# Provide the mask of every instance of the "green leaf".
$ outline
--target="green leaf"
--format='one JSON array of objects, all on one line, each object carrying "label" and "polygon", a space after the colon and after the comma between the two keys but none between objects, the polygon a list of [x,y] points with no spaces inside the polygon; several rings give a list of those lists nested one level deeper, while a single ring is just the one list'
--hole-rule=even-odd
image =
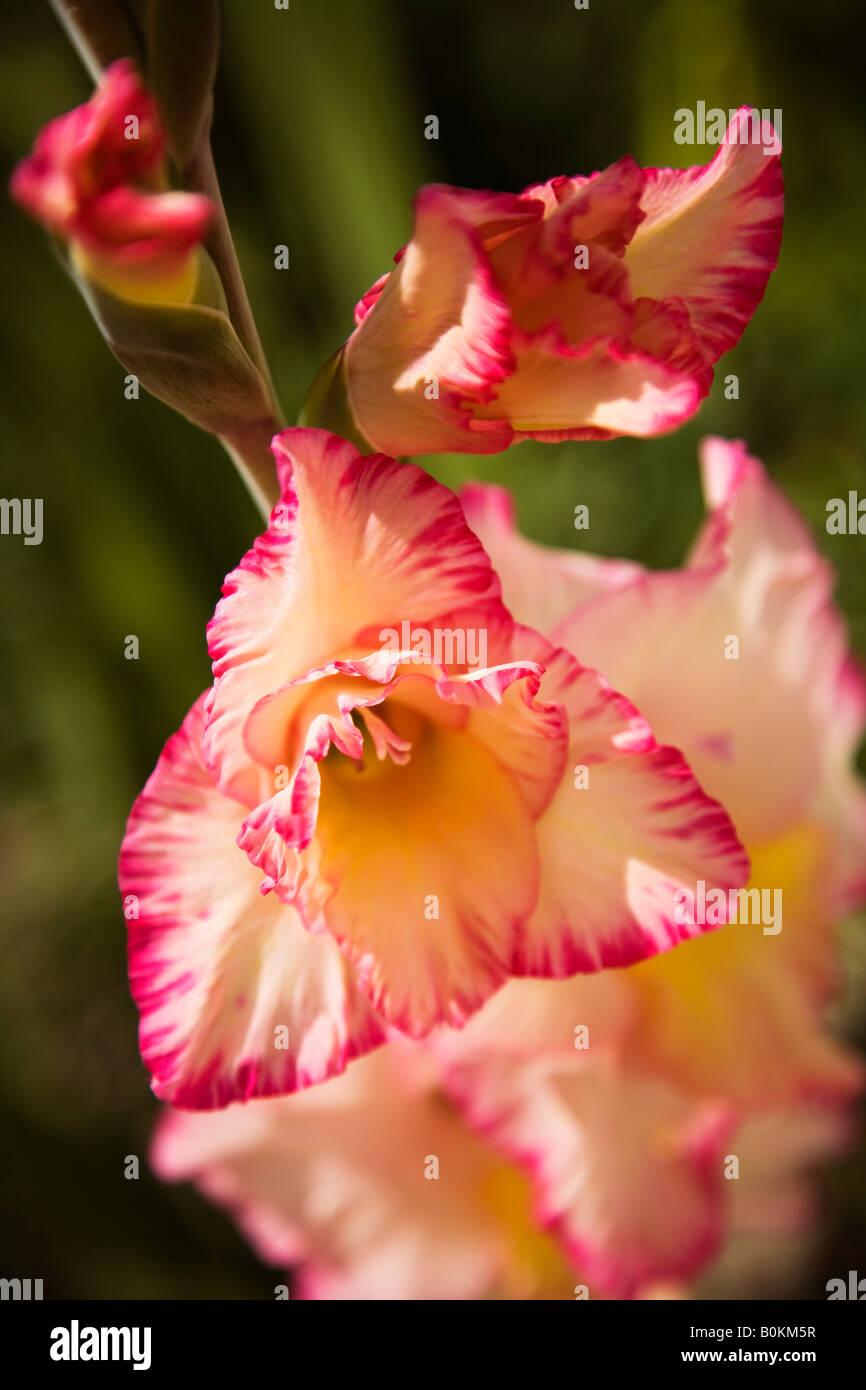
[{"label": "green leaf", "polygon": [[175,0],[150,0],[148,16],[146,78],[159,106],[172,157],[182,172],[189,164],[203,136],[209,131],[212,115],[212,90],[218,62],[220,38],[220,18],[217,0],[186,0],[180,4]]},{"label": "green leaf", "polygon": [[149,392],[204,429],[218,435],[233,435],[239,428],[261,423],[274,431],[271,402],[263,379],[241,344],[226,314],[219,308],[199,303],[176,305],[140,304],[114,295],[86,275],[74,275],[107,344],[117,359]]}]

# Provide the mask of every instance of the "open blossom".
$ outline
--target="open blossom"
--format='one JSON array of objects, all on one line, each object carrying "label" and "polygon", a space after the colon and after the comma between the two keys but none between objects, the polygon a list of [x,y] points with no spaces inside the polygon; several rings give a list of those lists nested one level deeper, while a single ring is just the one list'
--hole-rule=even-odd
[{"label": "open blossom", "polygon": [[[729,798],[755,852],[753,883],[783,891],[783,929],[765,935],[760,922],[738,921],[628,969],[562,979],[510,980],[458,1031],[440,1027],[420,1042],[394,1041],[321,1088],[212,1115],[167,1113],[159,1125],[152,1158],[164,1179],[194,1179],[206,1195],[230,1209],[262,1258],[296,1269],[301,1295],[314,1298],[571,1298],[585,1284],[591,1298],[683,1296],[693,1289],[776,1292],[780,1269],[814,1219],[813,1169],[845,1148],[851,1135],[846,1103],[861,1085],[860,1067],[828,1033],[824,1015],[837,967],[832,931],[839,915],[865,897],[866,796],[850,765],[864,727],[866,699],[830,595],[832,577],[799,518],[741,446],[710,440],[702,448],[710,516],[685,568],[653,575],[634,565],[539,547],[516,534],[509,499],[499,488],[465,489],[465,512],[497,565],[509,605],[553,637],[608,663],[651,704],[666,737],[682,740],[710,788]],[[740,635],[739,665],[724,656],[729,636]],[[429,1156],[441,1155],[438,1181],[424,1176]],[[778,739],[789,757],[776,761]]]},{"label": "open blossom", "polygon": [[[794,1228],[809,1215],[798,1174],[810,1156],[797,1136],[819,1136],[815,1153],[840,1147],[840,1112],[862,1085],[862,1068],[831,1036],[824,1017],[839,971],[833,931],[841,915],[866,900],[866,795],[853,770],[853,757],[866,725],[866,683],[849,655],[843,622],[831,599],[832,575],[799,517],[741,445],[706,440],[701,457],[710,516],[683,570],[641,574],[622,564],[550,551],[544,553],[515,534],[509,500],[500,489],[473,487],[464,494],[467,516],[495,559],[509,603],[532,594],[528,618],[584,659],[599,665],[650,714],[655,728],[683,748],[707,788],[725,802],[751,856],[753,899],[740,895],[728,925],[604,981],[510,982],[470,1023],[459,1040],[443,1039],[453,1068],[449,1087],[474,1126],[503,1153],[533,1173],[540,1209],[593,1281],[618,1296],[630,1296],[651,1278],[687,1279],[705,1265],[727,1235]],[[722,1173],[726,1155],[739,1156],[755,1192],[755,1153],[767,1148],[760,1122],[773,1116],[774,1168],[755,1201],[730,1208]],[[646,1180],[648,1156],[664,1152],[673,1132],[692,1135],[694,1164],[688,1189]],[[592,1006],[589,1046],[582,1057],[573,1050],[570,1027],[584,1023]],[[631,1099],[618,1110],[610,1066]],[[596,993],[602,982],[608,994],[599,1026]],[[603,1162],[593,1161],[616,1132],[621,1137]],[[773,902],[773,921],[764,920],[763,902]],[[559,584],[539,582],[559,567]],[[576,607],[566,602],[571,574]],[[643,1184],[646,1202],[628,1195]]]},{"label": "open blossom", "polygon": [[[130,980],[142,1014],[141,1047],[159,1096],[191,1109],[318,1083],[380,1040],[385,1023],[418,1038],[440,1024],[461,1025],[512,975],[565,976],[645,959],[704,929],[692,918],[674,917],[677,894],[699,876],[725,889],[743,884],[749,865],[724,810],[705,795],[678,751],[658,744],[645,721],[603,678],[513,619],[501,602],[498,578],[454,495],[419,469],[381,456],[361,457],[348,443],[319,430],[287,430],[273,441],[282,493],[267,530],[228,579],[208,633],[215,683],[168,745],[132,813],[120,861],[121,887],[130,902]],[[407,630],[451,638],[445,652],[393,649],[392,637]],[[472,668],[457,638],[484,632],[488,666]],[[575,789],[574,768],[590,769],[590,788]]]},{"label": "open blossom", "polygon": [[76,266],[108,288],[125,297],[178,300],[188,298],[194,286],[194,250],[207,231],[213,210],[209,199],[195,193],[168,190],[165,171],[165,143],[155,103],[128,60],[119,60],[107,68],[91,100],[47,124],[37,137],[32,154],[18,165],[11,180],[12,196],[41,223],[70,243]]},{"label": "open blossom", "polygon": [[297,1095],[232,1106],[218,1113],[164,1112],[151,1149],[151,1165],[164,1181],[194,1180],[208,1198],[229,1210],[260,1258],[282,1271],[296,1270],[291,1296],[309,1299],[420,1300],[496,1298],[570,1298],[576,1279],[558,1245],[535,1221],[529,1181],[475,1136],[443,1094],[421,1044],[393,1043],[352,1065],[345,1074]]},{"label": "open blossom", "polygon": [[342,360],[348,401],[357,428],[374,447],[395,456],[451,450],[492,454],[520,439],[605,439],[620,435],[651,436],[675,428],[692,414],[709,391],[715,360],[736,344],[760,301],[778,257],[783,213],[783,184],[776,136],[767,122],[760,142],[753,142],[753,113],[742,107],[731,123],[724,142],[710,165],[682,170],[641,168],[628,156],[592,177],[558,177],[515,196],[429,185],[417,195],[412,240],[395,258],[398,268],[382,277],[361,300]]},{"label": "open blossom", "polygon": [[[852,765],[866,722],[866,680],[848,650],[844,623],[832,600],[833,575],[800,517],[743,446],[709,438],[702,446],[703,478],[711,513],[683,569],[637,575],[617,562],[597,560],[593,596],[590,557],[585,557],[576,606],[568,611],[554,585],[547,585],[550,607],[538,588],[531,619],[554,640],[601,669],[644,710],[661,737],[682,748],[706,788],[727,807],[752,859],[751,885],[767,891],[760,910],[778,893],[781,920],[711,934],[662,963],[648,964],[628,977],[640,981],[646,1009],[641,1044],[695,1087],[715,1080],[739,1100],[793,1099],[807,1090],[827,1095],[850,1080],[850,1071],[810,1022],[835,982],[834,928],[840,917],[866,899],[866,795]],[[526,588],[535,553],[513,530],[507,498],[497,489],[471,488],[464,497],[468,518],[485,542],[502,578],[505,598]],[[741,1048],[723,1047],[729,998],[739,1000]],[[699,1049],[676,1030],[692,1019],[708,1044]],[[555,566],[557,552],[547,551],[546,564]],[[563,574],[572,559],[562,555]]]},{"label": "open blossom", "polygon": [[[735,1128],[730,1113],[716,1102],[693,1103],[658,1078],[651,1085],[618,1069],[611,1059],[562,1077],[565,1097],[580,1117],[567,1144],[564,1115],[527,1097],[539,1167],[510,1157],[469,1123],[446,1089],[448,1074],[427,1044],[392,1039],[386,1047],[352,1064],[344,1075],[292,1096],[260,1100],[208,1113],[165,1109],[151,1145],[151,1165],[163,1181],[193,1181],[204,1196],[229,1212],[260,1259],[293,1277],[292,1297],[319,1300],[564,1299],[689,1296],[691,1275],[706,1273],[710,1296],[720,1280],[733,1298],[755,1286],[772,1295],[781,1246],[785,1256],[814,1218],[813,1168],[846,1148],[849,1127],[835,1109],[817,1104],[767,1113]],[[546,1207],[540,1187],[546,1164],[561,1165],[560,1183],[574,1190],[581,1216],[582,1247]],[[617,1012],[608,974],[595,979],[594,1001],[581,1015],[604,1035]],[[533,981],[522,990],[546,1012],[564,1002],[560,985]],[[598,1256],[623,1244],[633,1277]],[[740,1180],[725,1184],[721,1169],[731,1149],[741,1160]],[[646,1258],[633,1264],[637,1235],[646,1241]],[[727,1243],[721,1261],[709,1259],[724,1238]]]}]

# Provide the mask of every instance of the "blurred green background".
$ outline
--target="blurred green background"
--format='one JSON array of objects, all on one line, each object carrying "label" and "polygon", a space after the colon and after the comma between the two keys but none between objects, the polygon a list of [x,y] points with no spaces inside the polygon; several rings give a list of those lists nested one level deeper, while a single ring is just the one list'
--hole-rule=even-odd
[{"label": "blurred green background", "polygon": [[[859,652],[866,652],[865,539],[825,534],[826,499],[866,487],[862,236],[866,200],[861,51],[849,32],[857,9],[850,3],[593,0],[587,12],[564,0],[532,5],[495,0],[292,0],[291,9],[228,0],[217,99],[215,154],[254,309],[286,412],[293,419],[316,367],[351,331],[353,305],[408,236],[412,192],[429,179],[511,191],[559,173],[589,173],[629,151],[646,164],[705,162],[714,149],[675,146],[673,112],[682,105],[782,107],[788,213],[781,263],[745,340],[727,357],[699,417],[671,438],[590,445],[522,446],[502,457],[437,459],[429,466],[451,484],[479,475],[513,485],[524,530],[538,539],[573,546],[575,503],[590,505],[590,548],[664,566],[678,563],[700,518],[695,444],[708,431],[746,439],[806,514],[839,573],[839,596]],[[151,399],[124,400],[122,375],[37,228],[4,202],[1,310],[4,351],[3,496],[44,497],[46,538],[40,547],[2,538],[2,969],[0,973],[0,1273],[44,1278],[46,1295],[93,1297],[270,1297],[273,1284],[225,1219],[188,1190],[159,1186],[143,1159],[156,1110],[138,1054],[113,866],[128,810],[166,739],[210,677],[203,635],[223,578],[258,532],[258,516],[218,445]],[[0,66],[0,138],[7,171],[26,152],[43,122],[88,98],[91,85],[47,5],[7,8]],[[822,1248],[799,1293],[820,1298],[828,1276],[863,1266],[866,1255],[866,1157],[862,1151],[828,1173]],[[289,244],[291,271],[273,270],[274,244]],[[142,1156],[141,1181],[123,1179],[125,1155]],[[862,937],[848,928],[853,968],[863,970]],[[740,400],[724,400],[721,377],[739,375]],[[139,635],[141,660],[124,660],[124,636]],[[425,115],[439,116],[440,140],[424,140]],[[864,1037],[855,1009],[847,1027]]]}]

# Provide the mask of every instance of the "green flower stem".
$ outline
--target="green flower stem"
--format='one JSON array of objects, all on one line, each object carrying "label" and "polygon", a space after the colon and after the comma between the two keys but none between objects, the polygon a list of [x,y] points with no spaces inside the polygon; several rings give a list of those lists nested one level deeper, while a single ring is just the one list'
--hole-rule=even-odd
[{"label": "green flower stem", "polygon": [[218,269],[225,293],[230,317],[238,336],[261,375],[273,404],[275,419],[282,418],[268,366],[256,326],[230,230],[220,189],[209,138],[205,136],[197,153],[184,173],[183,186],[190,190],[203,193],[215,204],[217,213],[206,243],[209,252]]},{"label": "green flower stem", "polygon": [[266,520],[279,497],[279,490],[274,461],[269,447],[270,441],[279,428],[275,418],[244,425],[235,430],[219,435],[220,441],[235,465],[252,498]]},{"label": "green flower stem", "polygon": [[209,136],[205,134],[197,153],[184,173],[184,187],[208,196],[218,210],[207,243],[207,248],[218,270],[225,295],[229,316],[239,339],[262,377],[274,412],[271,418],[221,435],[221,441],[235,464],[252,497],[266,518],[279,495],[274,462],[268,446],[271,438],[285,423],[255,322],[221,194]]}]

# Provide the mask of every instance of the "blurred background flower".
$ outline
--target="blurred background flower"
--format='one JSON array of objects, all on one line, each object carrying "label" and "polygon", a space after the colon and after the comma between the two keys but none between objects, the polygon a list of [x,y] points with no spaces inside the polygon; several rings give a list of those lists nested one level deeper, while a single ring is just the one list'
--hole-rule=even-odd
[{"label": "blurred background flower", "polygon": [[[702,515],[694,449],[704,433],[744,438],[804,513],[840,577],[838,597],[861,655],[866,651],[866,578],[861,537],[826,535],[826,501],[865,487],[866,398],[861,385],[866,317],[859,242],[866,192],[853,174],[865,161],[859,53],[848,37],[848,5],[830,0],[819,9],[700,0],[624,0],[578,12],[565,0],[536,12],[515,0],[418,0],[410,7],[388,0],[276,9],[227,0],[214,132],[216,159],[254,309],[282,401],[292,417],[318,366],[352,331],[352,307],[408,237],[412,193],[425,180],[515,191],[544,176],[603,168],[628,150],[642,164],[706,163],[714,148],[674,144],[674,111],[700,101],[727,109],[746,103],[784,111],[787,217],[781,257],[764,301],[698,415],[673,437],[547,446],[528,443],[493,459],[448,456],[428,463],[450,485],[481,477],[513,488],[524,535],[662,566],[677,565]],[[2,1269],[45,1278],[46,1297],[271,1297],[274,1282],[225,1217],[186,1186],[162,1186],[146,1168],[147,1141],[157,1110],[139,1060],[114,865],[127,811],[169,733],[210,678],[203,633],[221,582],[259,530],[259,517],[215,442],[149,398],[124,399],[124,373],[105,348],[83,304],[23,214],[3,205],[4,264],[10,281],[0,299],[6,355],[3,496],[44,498],[44,542],[30,547],[13,535],[0,540],[0,579],[6,599],[3,635],[2,939],[0,1105]],[[46,5],[9,13],[0,63],[0,137],[9,170],[47,120],[87,99],[92,85]],[[822,1220],[801,1261],[742,1236],[766,1294],[823,1298],[826,1279],[862,1265],[866,1246],[866,1148],[827,1169]],[[839,1017],[849,1036],[866,1044],[862,924],[845,928],[851,989]],[[715,1287],[729,1298],[742,1292],[742,1245]],[[141,1180],[124,1180],[124,1158],[141,1157]],[[290,248],[290,270],[274,269],[274,246]],[[724,374],[739,376],[739,399],[724,399]],[[575,506],[589,507],[589,531],[574,531]],[[139,660],[123,658],[127,635],[139,636]],[[439,116],[439,140],[424,139],[429,114]]]}]

